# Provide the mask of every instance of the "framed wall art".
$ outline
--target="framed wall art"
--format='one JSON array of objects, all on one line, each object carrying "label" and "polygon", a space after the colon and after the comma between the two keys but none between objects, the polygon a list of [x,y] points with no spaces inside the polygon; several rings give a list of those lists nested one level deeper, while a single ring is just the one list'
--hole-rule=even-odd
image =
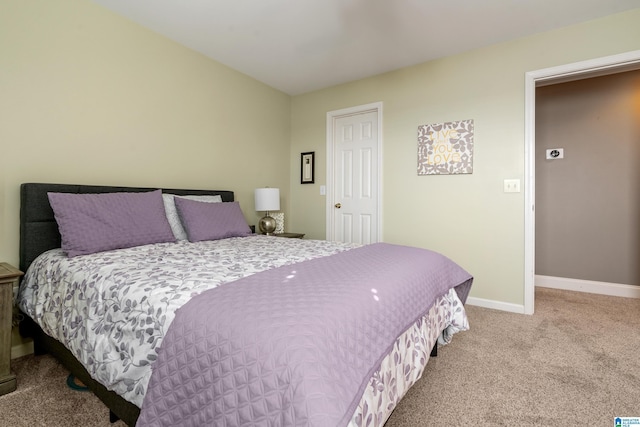
[{"label": "framed wall art", "polygon": [[473,170],[474,136],[474,120],[461,120],[457,121],[418,126],[418,165],[417,169],[418,175],[449,174],[471,174]]},{"label": "framed wall art", "polygon": [[313,184],[314,182],[315,155],[315,152],[307,152],[305,153],[301,153],[301,184]]}]

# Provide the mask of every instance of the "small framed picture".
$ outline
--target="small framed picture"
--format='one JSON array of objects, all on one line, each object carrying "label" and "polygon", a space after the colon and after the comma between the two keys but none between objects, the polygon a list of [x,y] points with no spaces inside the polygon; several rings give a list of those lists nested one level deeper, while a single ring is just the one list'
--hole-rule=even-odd
[{"label": "small framed picture", "polygon": [[308,152],[304,153],[301,153],[301,184],[314,184],[314,174],[315,162],[314,158],[315,156],[315,152]]}]

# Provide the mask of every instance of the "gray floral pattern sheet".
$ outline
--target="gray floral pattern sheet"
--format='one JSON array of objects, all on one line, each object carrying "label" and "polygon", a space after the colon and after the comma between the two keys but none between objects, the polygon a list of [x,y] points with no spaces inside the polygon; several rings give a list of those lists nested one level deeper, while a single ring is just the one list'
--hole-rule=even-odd
[{"label": "gray floral pattern sheet", "polygon": [[450,289],[448,293],[438,298],[427,314],[417,321],[397,339],[390,353],[382,360],[380,368],[374,373],[368,384],[348,426],[353,427],[366,427],[383,426],[400,400],[412,386],[420,379],[429,360],[431,351],[436,342],[441,345],[445,345],[449,343],[455,333],[469,329],[468,319],[463,305],[454,289]]},{"label": "gray floral pattern sheet", "polygon": [[[194,243],[184,242],[155,244],[68,258],[58,249],[48,251],[37,258],[27,272],[21,286],[18,304],[23,311],[39,323],[44,331],[64,344],[85,367],[93,378],[134,404],[141,406],[151,374],[151,367],[157,356],[156,352],[178,308],[199,293],[264,270],[341,252],[360,245],[323,241],[253,236]],[[420,378],[434,343],[446,344],[454,333],[469,329],[464,306],[452,288],[448,293],[438,298],[427,314],[402,334],[371,379],[348,426],[381,426],[410,387]]]}]

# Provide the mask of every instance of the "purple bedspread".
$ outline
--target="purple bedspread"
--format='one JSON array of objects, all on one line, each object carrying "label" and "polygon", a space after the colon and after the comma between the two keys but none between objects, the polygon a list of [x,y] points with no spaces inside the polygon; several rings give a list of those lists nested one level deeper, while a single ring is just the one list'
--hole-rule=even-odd
[{"label": "purple bedspread", "polygon": [[423,249],[378,243],[322,258],[315,259],[259,273],[202,293],[179,309],[161,345],[138,421],[138,426],[230,426],[253,425],[276,426],[342,426],[349,422],[367,382],[399,335],[427,311],[437,297],[458,286],[461,301],[465,301],[472,279],[468,273],[443,255]]}]

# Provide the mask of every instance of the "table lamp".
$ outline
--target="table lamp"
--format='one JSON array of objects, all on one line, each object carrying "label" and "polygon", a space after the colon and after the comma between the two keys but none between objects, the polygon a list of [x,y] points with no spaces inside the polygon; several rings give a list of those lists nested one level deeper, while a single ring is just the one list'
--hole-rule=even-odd
[{"label": "table lamp", "polygon": [[270,216],[270,211],[276,211],[280,209],[279,188],[259,188],[255,190],[255,207],[256,211],[262,211],[266,212],[264,217],[260,219],[258,224],[260,232],[267,235],[272,235],[276,227],[276,220]]}]

